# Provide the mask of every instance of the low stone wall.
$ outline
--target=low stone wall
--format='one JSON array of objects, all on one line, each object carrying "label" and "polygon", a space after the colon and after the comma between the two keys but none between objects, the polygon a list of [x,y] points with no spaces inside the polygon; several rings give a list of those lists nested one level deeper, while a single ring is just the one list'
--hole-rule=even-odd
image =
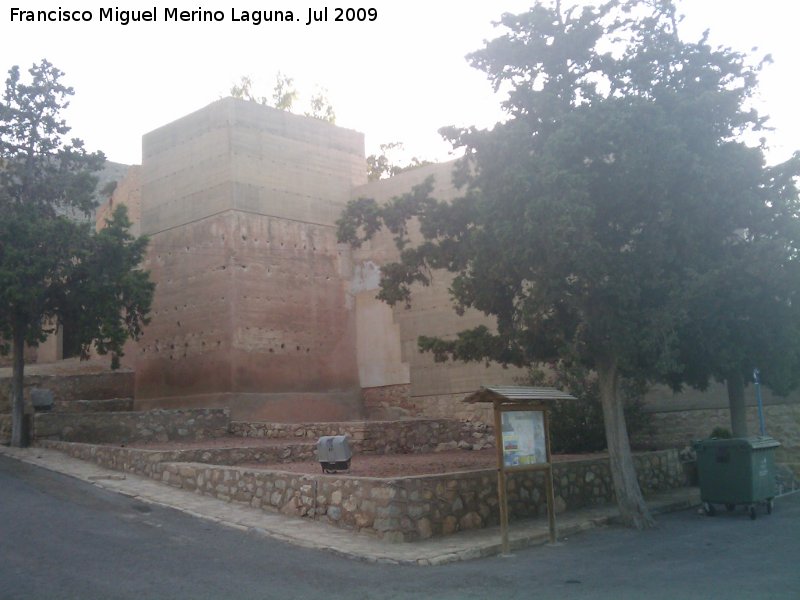
[{"label": "low stone wall", "polygon": [[54,439],[58,440],[91,443],[123,443],[155,441],[161,442],[177,440],[196,440],[219,437],[228,435],[229,417],[229,409],[189,409],[185,410],[157,410],[142,412],[55,413],[39,413],[34,416],[34,439],[39,440]]},{"label": "low stone wall", "polygon": [[278,464],[316,459],[316,444],[311,442],[293,443],[287,446],[232,448],[214,448],[159,450],[127,447],[116,445],[103,445],[47,440],[37,441],[38,446],[60,451],[79,459],[89,461],[108,468],[148,476],[161,472],[160,464],[191,462],[214,465],[231,466],[249,463]]},{"label": "low stone wall", "polygon": [[296,424],[260,422],[231,422],[231,433],[242,437],[288,439],[310,438],[315,440],[322,436],[337,435],[347,435],[352,449],[360,454],[393,454],[434,452],[459,448],[476,450],[494,446],[494,435],[491,427],[480,421],[461,421],[450,419],[409,419],[396,421],[364,421]]},{"label": "low stone wall", "polygon": [[[690,445],[692,441],[707,438],[715,427],[730,429],[730,414],[727,408],[702,409],[652,413],[655,432],[645,440],[660,448],[676,447],[680,448]],[[776,462],[787,465],[800,477],[800,404],[775,404],[765,406],[764,410],[767,432],[781,443],[781,447],[776,450]],[[747,413],[748,431],[753,435],[757,435],[759,428],[757,408],[748,406]]]},{"label": "low stone wall", "polygon": [[[173,455],[125,448],[43,441],[43,446],[61,450],[78,458],[90,460],[107,467],[139,473],[174,486],[227,501],[233,501],[294,516],[315,519],[338,527],[366,532],[394,542],[419,540],[499,524],[496,470],[485,470],[426,476],[382,479],[336,475],[302,475],[280,471],[169,461]],[[607,457],[559,462],[554,467],[555,508],[557,512],[586,506],[610,503],[614,496]],[[684,486],[685,479],[677,451],[669,450],[635,455],[634,460],[644,494]],[[542,472],[522,472],[511,475],[508,482],[510,517],[517,518],[546,514],[544,478]]]},{"label": "low stone wall", "polygon": [[[123,369],[115,371],[104,371],[96,373],[56,374],[41,375],[37,374],[26,375],[24,381],[24,393],[27,407],[29,407],[29,397],[31,388],[43,388],[52,391],[55,402],[67,402],[79,400],[102,400],[110,398],[128,398],[134,396],[134,373],[130,370]],[[11,411],[11,378],[9,372],[9,376],[0,377],[0,413],[6,413]]]},{"label": "low stone wall", "polygon": [[12,423],[12,419],[10,414],[0,414],[0,444],[5,444],[10,442],[11,436]]},{"label": "low stone wall", "polygon": [[75,413],[98,412],[130,412],[134,411],[134,399],[130,397],[128,398],[112,398],[100,400],[83,400],[55,401],[53,408],[53,412],[68,412]]}]

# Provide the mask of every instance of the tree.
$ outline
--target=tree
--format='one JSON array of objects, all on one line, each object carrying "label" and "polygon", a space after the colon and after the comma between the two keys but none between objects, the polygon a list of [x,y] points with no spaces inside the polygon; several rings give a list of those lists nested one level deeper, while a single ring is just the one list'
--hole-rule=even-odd
[{"label": "tree", "polygon": [[18,66],[10,69],[0,110],[0,337],[10,341],[13,358],[12,446],[22,445],[24,344],[37,345],[54,329],[47,324],[69,321],[76,324],[83,355],[93,343],[100,353],[112,352],[120,356],[125,338],[139,336],[150,307],[153,287],[146,272],[136,270],[148,240],[135,240],[126,232],[129,225],[124,208],[116,211],[105,229],[95,234],[88,220],[76,221],[74,214],[88,215],[95,205],[93,196],[97,180],[92,174],[103,165],[103,154],[86,152],[80,139],[64,140],[69,128],[60,116],[74,90],[61,84],[63,73],[45,60],[30,69],[31,83],[23,83]]},{"label": "tree", "polygon": [[[531,370],[529,380],[530,385],[542,385],[565,390],[578,400],[556,400],[550,407],[549,430],[552,450],[556,453],[591,453],[604,451],[607,447],[597,374],[586,370],[583,366],[560,361],[546,365],[547,369],[535,368]],[[644,397],[649,389],[640,383],[622,378],[620,386],[627,429],[632,438],[642,438],[653,433],[652,415],[645,411]]]},{"label": "tree", "polygon": [[368,181],[376,181],[384,178],[388,178],[409,170],[425,165],[434,164],[434,162],[413,156],[408,163],[404,165],[399,163],[396,153],[403,151],[404,147],[403,142],[390,142],[379,146],[380,154],[372,154],[367,157],[367,167]]},{"label": "tree", "polygon": [[283,110],[291,112],[292,107],[297,98],[298,94],[294,87],[294,82],[293,78],[283,74],[279,71],[276,75],[276,82],[273,91],[273,106],[279,110]]},{"label": "tree", "polygon": [[255,102],[264,105],[269,105],[268,99],[263,96],[256,96],[253,92],[253,84],[251,76],[241,76],[239,84],[235,84],[231,87],[229,92],[232,97],[243,100]]},{"label": "tree", "polygon": [[[688,320],[679,333],[682,371],[675,377],[667,377],[665,381],[677,389],[683,381],[699,389],[706,389],[712,378],[726,384],[733,437],[746,437],[748,433],[746,414],[745,387],[757,366],[761,372],[761,382],[781,396],[798,387],[798,368],[800,364],[800,273],[796,255],[796,235],[788,236],[768,226],[776,219],[771,219],[766,223],[756,224],[733,239],[725,256],[720,257],[720,266],[695,285],[687,307]],[[797,227],[796,218],[779,219],[793,227]],[[797,189],[792,192],[796,204]]]},{"label": "tree", "polygon": [[[262,105],[271,106],[279,110],[290,112],[295,107],[299,94],[294,85],[294,79],[278,71],[276,77],[271,100],[264,96],[257,96],[253,90],[254,86],[251,76],[242,76],[239,83],[233,85],[230,89],[230,95],[235,98],[255,102]],[[314,118],[334,124],[336,120],[335,111],[327,95],[327,90],[320,88],[316,88],[309,101],[309,109],[304,112],[305,116]]]},{"label": "tree", "polygon": [[335,124],[336,118],[334,109],[327,96],[327,90],[317,88],[310,98],[310,111],[304,113],[307,116]]},{"label": "tree", "polygon": [[[454,145],[465,149],[454,179],[466,191],[460,200],[445,204],[430,197],[430,181],[382,207],[367,198],[351,203],[339,222],[339,239],[357,244],[385,226],[395,235],[400,261],[384,266],[379,297],[390,303],[410,302],[412,285],[429,283],[432,272],[442,268],[455,274],[450,290],[457,312],[472,307],[496,318],[496,330],[480,327],[459,333],[454,339],[420,337],[419,346],[441,360],[489,360],[522,366],[560,360],[596,371],[616,498],[624,521],[640,529],[653,524],[635,475],[619,386],[623,376],[638,382],[687,381],[680,336],[690,323],[689,305],[738,232],[747,229],[753,213],[762,214],[774,194],[767,188],[762,149],[745,146],[739,135],[762,128],[765,120],[747,106],[760,68],[728,48],[711,48],[705,36],[692,43],[680,39],[672,0],[632,0],[580,8],[538,4],[524,15],[504,14],[500,22],[508,31],[468,57],[474,66],[486,72],[496,89],[510,90],[504,106],[510,119],[490,130],[448,128],[442,131]],[[417,219],[421,240],[409,236],[410,219]]]}]

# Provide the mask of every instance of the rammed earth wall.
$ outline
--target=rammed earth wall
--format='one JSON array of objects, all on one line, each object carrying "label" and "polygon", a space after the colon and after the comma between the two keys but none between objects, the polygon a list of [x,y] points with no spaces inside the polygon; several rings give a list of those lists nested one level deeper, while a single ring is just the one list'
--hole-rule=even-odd
[{"label": "rammed earth wall", "polygon": [[[437,475],[380,479],[332,475],[302,475],[279,471],[173,461],[175,454],[106,446],[45,441],[43,445],[107,467],[142,474],[170,485],[227,501],[238,502],[258,508],[325,522],[338,527],[366,532],[390,541],[401,542],[447,535],[458,531],[497,525],[499,518],[495,470],[485,470]],[[608,503],[614,499],[607,458],[595,458],[557,463],[554,468],[556,511]],[[677,451],[669,450],[635,455],[635,461],[640,483],[645,494],[686,485]],[[516,473],[509,478],[508,489],[511,518],[517,518],[545,514],[546,508],[542,473]]]}]

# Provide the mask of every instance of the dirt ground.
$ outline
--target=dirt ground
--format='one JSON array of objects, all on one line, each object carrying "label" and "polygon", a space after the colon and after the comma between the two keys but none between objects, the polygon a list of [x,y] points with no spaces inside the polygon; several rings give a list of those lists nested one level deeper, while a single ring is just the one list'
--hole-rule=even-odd
[{"label": "dirt ground", "polygon": [[[435,453],[417,454],[369,455],[353,455],[349,471],[342,472],[353,476],[370,477],[398,477],[495,468],[496,464],[496,453],[493,448],[477,451],[456,450]],[[277,470],[308,474],[319,474],[323,472],[318,461],[306,461],[269,466]],[[264,467],[264,465],[247,465],[254,467]]]},{"label": "dirt ground", "polygon": [[[341,473],[355,476],[370,477],[394,477],[428,475],[463,471],[495,469],[497,465],[497,456],[494,448],[477,451],[458,450],[421,454],[365,455],[353,455],[349,470]],[[307,474],[318,474],[322,472],[320,464],[316,461],[269,465],[276,470]],[[553,455],[552,460],[556,462],[589,458],[602,455]],[[265,465],[247,465],[264,469]]]},{"label": "dirt ground", "polygon": [[[432,453],[375,455],[362,455],[354,453],[349,470],[342,472],[349,475],[364,477],[391,477],[414,476],[463,471],[494,469],[498,463],[495,449],[489,448],[480,451],[456,450]],[[188,442],[138,443],[128,445],[128,447],[151,450],[161,450],[235,448],[281,446],[287,443],[287,439],[274,439],[231,437]],[[315,460],[286,463],[250,463],[239,465],[244,467],[279,470],[303,474],[321,474],[322,470],[319,462]],[[553,455],[553,462],[589,457],[593,455]],[[303,440],[307,443],[315,443],[314,439]],[[289,440],[294,444],[302,440]]]},{"label": "dirt ground", "polygon": [[[125,445],[131,448],[149,450],[185,450],[231,448],[255,448],[275,446],[284,446],[288,443],[286,439],[231,437],[225,437],[194,441],[147,442],[136,442]],[[292,440],[291,443],[316,443],[316,440],[308,439]]]}]

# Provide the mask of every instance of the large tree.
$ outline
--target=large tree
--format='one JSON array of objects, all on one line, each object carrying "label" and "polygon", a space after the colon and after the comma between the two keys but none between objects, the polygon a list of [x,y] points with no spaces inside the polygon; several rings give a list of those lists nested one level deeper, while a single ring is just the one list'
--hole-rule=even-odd
[{"label": "large tree", "polygon": [[0,338],[7,341],[0,350],[13,353],[12,408],[12,445],[22,445],[24,350],[26,344],[34,346],[43,341],[58,323],[68,320],[74,326],[82,354],[87,355],[92,344],[101,353],[112,352],[120,356],[125,339],[139,335],[150,306],[153,288],[147,273],[137,269],[148,241],[134,238],[126,231],[130,224],[124,208],[116,210],[104,229],[97,234],[88,219],[95,204],[94,195],[97,178],[92,174],[100,169],[105,159],[101,153],[88,153],[79,139],[64,140],[70,129],[60,115],[74,91],[61,82],[63,73],[44,60],[29,70],[30,82],[23,81],[18,67],[11,68],[0,108]]},{"label": "large tree", "polygon": [[[711,48],[705,36],[691,43],[678,37],[676,12],[670,0],[632,0],[580,8],[538,4],[526,13],[501,17],[507,32],[468,57],[474,66],[486,72],[496,89],[508,90],[508,120],[490,130],[448,128],[444,134],[465,152],[455,180],[466,189],[463,198],[448,204],[430,198],[430,182],[382,207],[365,198],[351,204],[340,221],[340,239],[357,244],[386,225],[395,235],[401,259],[384,267],[379,297],[391,303],[409,301],[413,284],[428,284],[431,272],[441,268],[456,274],[450,289],[457,311],[472,307],[496,318],[496,330],[481,327],[459,333],[454,339],[420,338],[420,347],[440,359],[489,360],[518,365],[561,359],[597,371],[615,492],[623,520],[639,528],[652,524],[634,469],[619,390],[621,376],[643,381],[683,381],[680,333],[690,320],[688,303],[708,274],[720,267],[719,256],[770,202],[762,148],[744,145],[741,134],[763,128],[764,119],[748,107],[760,66],[728,48]],[[421,240],[409,235],[409,219],[418,219]]]}]

